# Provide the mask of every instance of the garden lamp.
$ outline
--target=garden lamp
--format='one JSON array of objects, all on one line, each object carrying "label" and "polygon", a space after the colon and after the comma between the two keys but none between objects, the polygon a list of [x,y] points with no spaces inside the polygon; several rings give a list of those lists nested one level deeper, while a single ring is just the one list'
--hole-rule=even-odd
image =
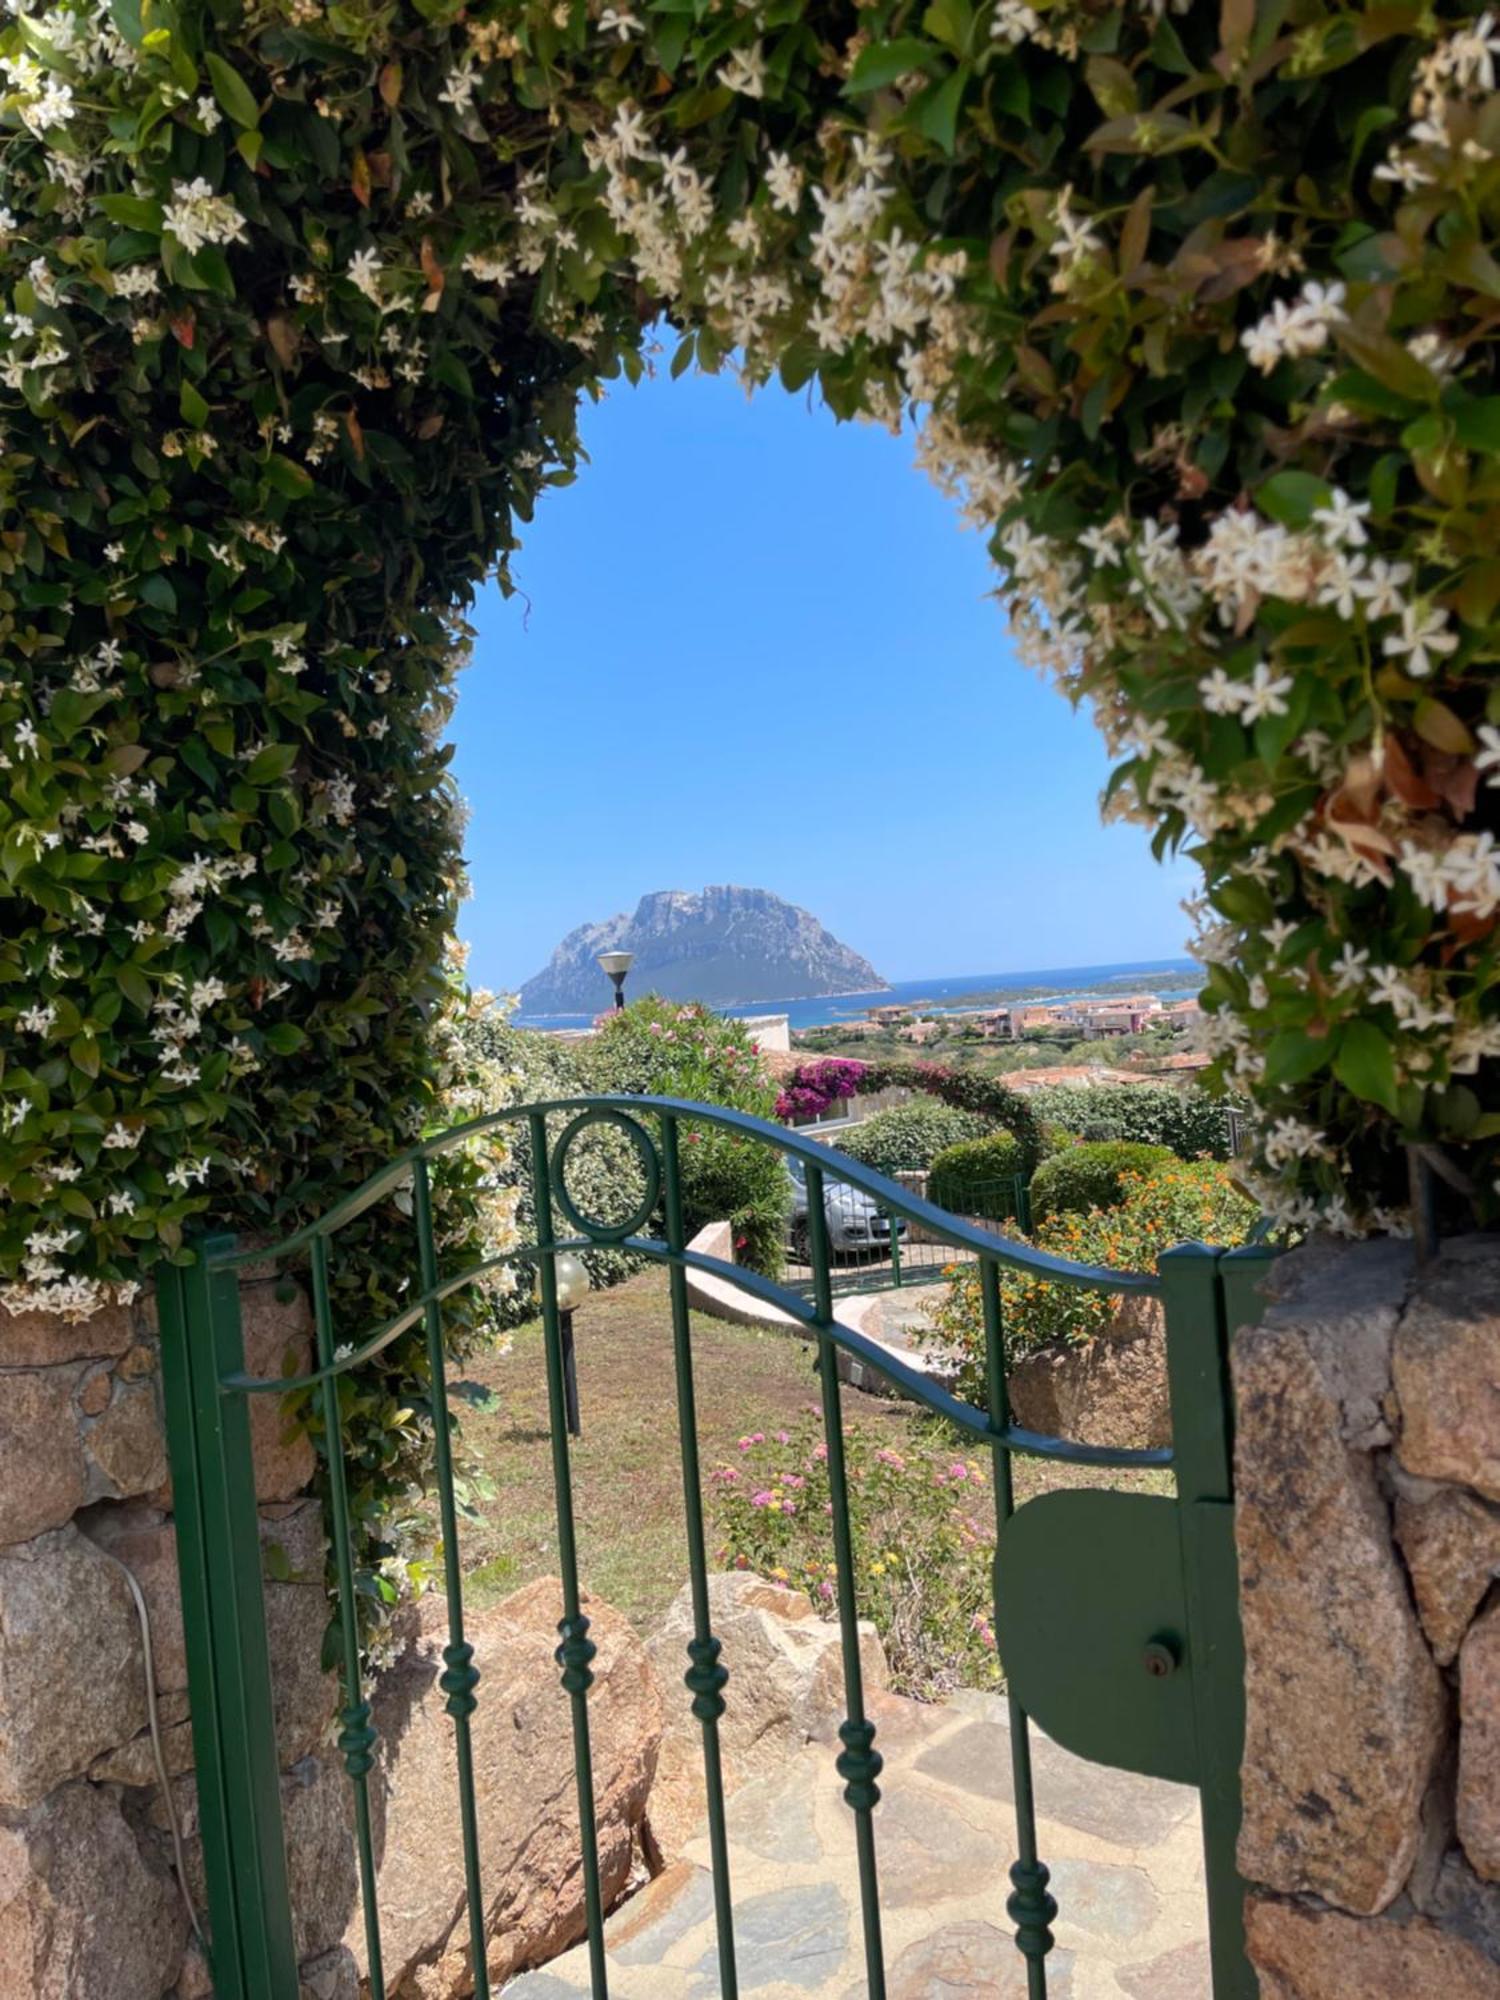
[{"label": "garden lamp", "polygon": [[569,1434],[575,1438],[581,1438],[581,1422],[577,1378],[573,1318],[574,1310],[583,1303],[591,1288],[590,1276],[582,1259],[574,1253],[565,1251],[556,1255],[554,1267],[561,1336],[566,1421]]},{"label": "garden lamp", "polygon": [[614,984],[614,1005],[616,1009],[624,1009],[623,991],[625,978],[633,962],[633,953],[625,951],[609,951],[598,955],[597,962]]}]

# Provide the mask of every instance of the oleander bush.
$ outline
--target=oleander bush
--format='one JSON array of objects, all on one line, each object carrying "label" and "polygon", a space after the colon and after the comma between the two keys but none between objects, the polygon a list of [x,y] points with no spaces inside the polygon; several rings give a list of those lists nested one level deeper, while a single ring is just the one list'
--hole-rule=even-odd
[{"label": "oleander bush", "polygon": [[[479,1108],[485,1111],[586,1095],[590,1086],[579,1046],[558,1036],[514,1027],[501,1009],[484,997],[460,1031],[465,1045],[486,1068],[491,1086],[483,1093]],[[566,1165],[566,1188],[581,1211],[609,1222],[635,1203],[645,1187],[633,1151],[624,1136],[599,1127],[582,1135],[569,1150]],[[537,1233],[532,1178],[532,1144],[528,1121],[509,1126],[506,1153],[494,1170],[495,1185],[514,1192],[514,1231],[521,1245],[534,1244]],[[498,1330],[508,1329],[536,1315],[532,1267],[518,1264],[518,1283],[487,1301],[487,1319]],[[580,1252],[595,1289],[606,1289],[644,1268],[646,1260],[616,1246],[600,1244]],[[548,1145],[555,1148],[569,1117],[559,1111],[546,1117]],[[562,1221],[559,1233],[571,1233]]]},{"label": "oleander bush", "polygon": [[1054,1214],[1108,1209],[1120,1205],[1128,1177],[1147,1176],[1176,1157],[1169,1147],[1118,1141],[1079,1144],[1054,1154],[1039,1167],[1029,1187],[1033,1218],[1038,1224]]},{"label": "oleander bush", "polygon": [[930,1168],[938,1154],[956,1144],[980,1138],[993,1129],[983,1117],[935,1101],[918,1101],[881,1110],[854,1128],[836,1135],[837,1146],[852,1158],[887,1176]]},{"label": "oleander bush", "polygon": [[[1118,1204],[1108,1209],[1058,1213],[1034,1224],[1031,1240],[1035,1247],[1077,1262],[1123,1271],[1152,1272],[1161,1253],[1184,1241],[1197,1240],[1225,1249],[1246,1242],[1260,1212],[1222,1163],[1170,1161],[1156,1165],[1148,1174],[1126,1174]],[[1001,1276],[1002,1313],[1007,1355],[1014,1360],[1054,1341],[1083,1342],[1100,1333],[1118,1313],[1125,1294],[1086,1291],[1009,1270]],[[932,1346],[953,1364],[959,1395],[983,1408],[987,1399],[983,1312],[977,1266],[965,1265],[950,1269],[946,1290],[931,1316]]]},{"label": "oleander bush", "polygon": [[932,1159],[926,1191],[928,1199],[938,1206],[961,1215],[1004,1219],[1015,1213],[1015,1181],[1024,1175],[1024,1154],[1019,1142],[1010,1133],[999,1133],[947,1146]]},{"label": "oleander bush", "polygon": [[[937,1443],[893,1449],[846,1425],[844,1443],[858,1606],[881,1634],[897,1692],[932,1699],[959,1686],[993,1687],[1000,1681],[992,1621],[995,1518],[993,1487],[978,1461]],[[837,1574],[830,1532],[827,1455],[821,1423],[813,1412],[795,1430],[742,1436],[732,1462],[710,1470],[709,1491],[720,1565],[756,1571],[776,1584],[805,1591],[826,1619],[837,1615]]]},{"label": "oleander bush", "polygon": [[[751,1033],[742,1022],[718,1014],[698,1003],[680,1003],[648,997],[600,1017],[597,1034],[584,1047],[582,1070],[592,1091],[676,1097],[770,1119],[778,1094]],[[767,1141],[745,1137],[701,1121],[681,1122],[679,1153],[685,1229],[689,1238],[708,1222],[727,1220],[732,1226],[736,1261],[774,1277],[782,1268],[792,1191],[781,1154]]]}]

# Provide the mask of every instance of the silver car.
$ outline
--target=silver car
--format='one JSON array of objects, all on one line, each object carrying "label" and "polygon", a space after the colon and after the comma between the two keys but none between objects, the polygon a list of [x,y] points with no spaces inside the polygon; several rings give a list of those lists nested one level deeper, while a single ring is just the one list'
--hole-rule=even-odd
[{"label": "silver car", "polygon": [[[892,1219],[869,1194],[844,1182],[824,1178],[823,1202],[830,1247],[836,1255],[888,1249],[891,1237]],[[809,1262],[809,1202],[805,1164],[800,1158],[788,1157],[786,1163],[793,1195],[790,1219],[791,1248],[799,1261]],[[906,1219],[897,1217],[895,1221],[898,1238],[906,1232]]]}]

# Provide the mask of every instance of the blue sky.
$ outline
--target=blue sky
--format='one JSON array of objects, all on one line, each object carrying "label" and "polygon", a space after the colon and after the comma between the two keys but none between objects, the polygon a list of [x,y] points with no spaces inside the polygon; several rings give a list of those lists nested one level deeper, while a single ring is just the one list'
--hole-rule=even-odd
[{"label": "blue sky", "polygon": [[1177,956],[1188,926],[1177,905],[1194,881],[1189,864],[1157,865],[1139,828],[1100,826],[1096,802],[1109,766],[1091,724],[1015,660],[981,543],[911,462],[911,440],[835,421],[806,398],[770,389],[751,402],[730,377],[661,378],[584,409],[581,434],[591,458],[573,486],[546,494],[513,568],[528,601],[487,591],[476,612],[479,639],[454,720],[457,778],[473,810],[467,843],[474,892],[461,921],[475,983],[508,990],[538,969],[566,930],[632,906],[645,891],[727,882],[763,887],[809,909],[892,980]]}]

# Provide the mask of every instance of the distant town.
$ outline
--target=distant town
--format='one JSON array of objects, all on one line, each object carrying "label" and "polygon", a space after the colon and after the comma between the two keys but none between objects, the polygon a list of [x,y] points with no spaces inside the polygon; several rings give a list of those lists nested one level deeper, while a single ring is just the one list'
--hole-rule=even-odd
[{"label": "distant town", "polygon": [[1197,997],[1129,993],[1067,996],[1045,1001],[1018,999],[1005,1004],[964,1009],[925,1009],[919,1004],[884,1003],[868,1006],[863,1015],[829,1025],[789,1030],[787,1047],[810,1054],[876,1054],[911,1048],[947,1063],[1006,1073],[1016,1088],[1036,1088],[1059,1083],[1096,1084],[1189,1078],[1208,1066],[1210,1057],[1201,1045],[1202,1014]]}]

